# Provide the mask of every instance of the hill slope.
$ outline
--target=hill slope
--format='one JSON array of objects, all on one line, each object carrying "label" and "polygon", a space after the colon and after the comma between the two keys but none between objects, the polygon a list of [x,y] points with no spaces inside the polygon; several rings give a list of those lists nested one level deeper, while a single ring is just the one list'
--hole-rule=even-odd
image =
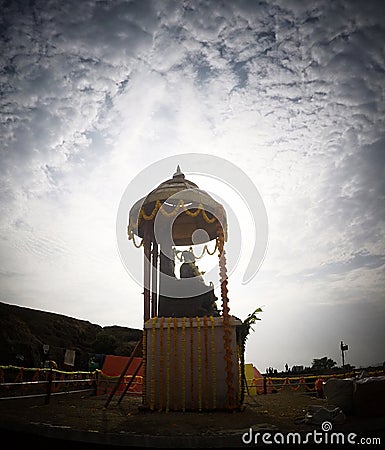
[{"label": "hill slope", "polygon": [[[28,367],[40,367],[44,360],[49,359],[55,360],[59,368],[64,368],[64,357],[66,349],[76,350],[75,365],[75,370],[88,370],[89,359],[95,354],[107,354],[130,355],[136,342],[140,339],[142,334],[141,330],[117,326],[102,327],[87,321],[62,315],[4,303],[0,303],[0,365],[10,364]],[[43,349],[44,344],[49,345],[49,353],[45,355]]]}]

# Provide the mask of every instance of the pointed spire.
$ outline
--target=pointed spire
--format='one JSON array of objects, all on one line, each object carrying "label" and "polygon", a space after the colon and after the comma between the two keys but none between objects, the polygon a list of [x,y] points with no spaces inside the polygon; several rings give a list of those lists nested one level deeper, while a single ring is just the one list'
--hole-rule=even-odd
[{"label": "pointed spire", "polygon": [[185,176],[182,172],[178,163],[176,170],[177,171],[173,174],[173,178],[179,177],[184,178],[185,178]]}]

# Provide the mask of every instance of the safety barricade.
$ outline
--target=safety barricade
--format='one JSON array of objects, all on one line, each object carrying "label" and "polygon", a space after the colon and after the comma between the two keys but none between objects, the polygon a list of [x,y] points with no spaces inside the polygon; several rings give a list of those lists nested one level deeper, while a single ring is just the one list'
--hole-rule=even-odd
[{"label": "safety barricade", "polygon": [[[98,371],[97,382],[97,395],[110,394],[114,388],[120,376],[111,376],[106,374],[101,371]],[[137,375],[131,383],[126,393],[127,395],[131,395],[138,396],[142,395],[143,380],[142,376]],[[127,384],[131,381],[132,377],[131,375],[125,375],[122,382],[117,388],[115,394],[121,395]]]},{"label": "safety barricade", "polygon": [[13,366],[0,366],[0,400],[5,400],[40,397],[45,397],[47,404],[51,395],[66,394],[82,392],[96,392],[96,372],[85,372],[81,371],[73,372],[66,372],[51,368],[28,368]]},{"label": "safety barricade", "polygon": [[[346,373],[344,374],[314,375],[293,377],[263,377],[247,379],[247,389],[249,394],[252,395],[269,394],[283,391],[283,390],[295,392],[311,392],[315,393],[319,396],[323,396],[323,382],[331,378],[348,378],[352,377],[352,373]],[[369,376],[378,376],[383,375],[383,371],[373,371],[368,373]]]}]

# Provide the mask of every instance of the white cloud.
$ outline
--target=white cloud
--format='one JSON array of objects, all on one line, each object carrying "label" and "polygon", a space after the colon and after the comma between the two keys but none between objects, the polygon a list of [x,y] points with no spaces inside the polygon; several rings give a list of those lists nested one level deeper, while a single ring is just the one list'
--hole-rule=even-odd
[{"label": "white cloud", "polygon": [[[3,52],[1,115],[0,191],[1,209],[2,299],[91,320],[103,324],[133,320],[129,325],[142,327],[141,292],[121,267],[115,246],[115,217],[121,194],[135,174],[155,161],[177,153],[200,152],[224,157],[237,165],[254,180],[266,204],[270,227],[269,248],[261,271],[249,286],[242,286],[237,276],[230,280],[232,310],[244,318],[254,304],[268,304],[262,327],[266,331],[278,327],[276,342],[292,328],[282,318],[287,314],[297,323],[302,314],[320,333],[324,328],[311,316],[322,303],[333,338],[338,339],[331,311],[337,311],[340,303],[356,308],[367,301],[379,305],[383,300],[382,259],[384,252],[384,64],[382,3],[306,2],[209,2],[54,2],[36,2],[30,6],[15,2],[4,5]],[[250,353],[270,365],[269,356],[284,364],[279,348],[273,354]],[[299,352],[310,352],[302,335],[294,338]],[[357,327],[358,315],[352,314],[352,328]],[[382,309],[372,320],[383,320]],[[357,363],[365,356],[357,352]],[[362,331],[355,343],[364,339]],[[154,186],[164,180],[153,179]]]}]

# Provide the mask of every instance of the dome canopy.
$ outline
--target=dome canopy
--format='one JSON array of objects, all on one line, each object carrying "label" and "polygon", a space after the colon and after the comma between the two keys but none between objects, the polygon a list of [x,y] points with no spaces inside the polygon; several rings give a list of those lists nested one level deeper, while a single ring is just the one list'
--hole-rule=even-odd
[{"label": "dome canopy", "polygon": [[206,191],[202,190],[194,183],[186,179],[179,166],[172,178],[163,182],[145,197],[137,201],[130,210],[128,232],[144,238],[146,227],[153,241],[154,237],[154,222],[158,213],[162,214],[162,220],[167,220],[168,226],[172,226],[172,238],[175,245],[183,246],[197,244],[196,239],[192,239],[194,231],[201,229],[208,234],[201,233],[199,237],[199,244],[218,238],[218,223],[222,223],[224,235],[226,240],[227,230],[226,214],[222,205],[213,199]]}]

